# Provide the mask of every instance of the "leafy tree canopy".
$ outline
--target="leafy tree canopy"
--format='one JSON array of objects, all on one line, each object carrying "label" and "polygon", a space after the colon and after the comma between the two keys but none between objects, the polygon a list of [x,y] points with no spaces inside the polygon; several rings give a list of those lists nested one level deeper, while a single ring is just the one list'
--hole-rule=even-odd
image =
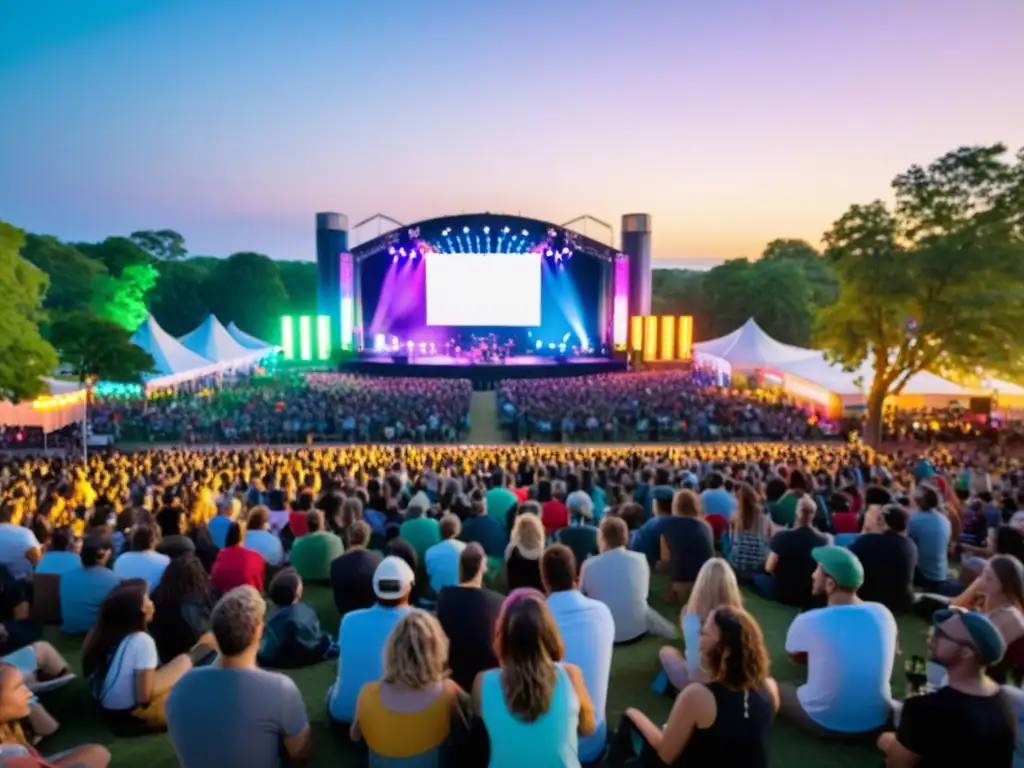
[{"label": "leafy tree canopy", "polygon": [[70,312],[62,313],[55,318],[50,330],[51,341],[59,351],[64,364],[70,367],[82,382],[98,379],[109,381],[129,383],[140,383],[143,374],[153,371],[155,362],[149,353],[132,343],[130,333],[121,324],[99,316],[91,310],[77,310]]},{"label": "leafy tree canopy", "polygon": [[48,278],[43,272],[20,256],[25,240],[24,232],[0,220],[0,295],[4,298],[0,305],[0,399],[17,401],[34,397],[45,389],[42,377],[50,375],[57,366],[58,360],[55,350],[41,337],[38,326],[44,316],[41,309]]},{"label": "leafy tree canopy", "polygon": [[67,310],[89,306],[91,299],[91,288],[94,280],[107,271],[103,264],[86,256],[72,245],[64,243],[52,236],[28,234],[20,255],[49,276],[49,285],[44,302],[44,307],[49,310]]},{"label": "leafy tree canopy", "polygon": [[156,285],[159,275],[155,267],[150,263],[138,263],[125,266],[117,277],[107,274],[101,274],[94,280],[92,308],[97,315],[117,323],[129,332],[134,332],[145,320],[148,314],[148,294]]},{"label": "leafy tree canopy", "polygon": [[167,229],[154,231],[148,230],[132,232],[129,239],[153,258],[162,261],[174,261],[184,259],[188,253],[183,236],[175,231]]},{"label": "leafy tree canopy", "polygon": [[265,255],[249,252],[239,252],[218,263],[211,276],[208,289],[210,309],[225,325],[233,321],[246,330],[262,338],[273,337],[280,315],[284,312],[288,296],[280,276],[278,264]]},{"label": "leafy tree canopy", "polygon": [[123,237],[109,237],[100,243],[79,243],[74,246],[85,255],[103,264],[110,274],[118,278],[127,267],[136,265],[151,264],[153,260],[149,254],[130,239]]},{"label": "leafy tree canopy", "polygon": [[158,262],[157,267],[159,278],[150,298],[150,310],[161,327],[174,336],[181,336],[196,328],[209,314],[208,285],[211,270],[193,260]]}]

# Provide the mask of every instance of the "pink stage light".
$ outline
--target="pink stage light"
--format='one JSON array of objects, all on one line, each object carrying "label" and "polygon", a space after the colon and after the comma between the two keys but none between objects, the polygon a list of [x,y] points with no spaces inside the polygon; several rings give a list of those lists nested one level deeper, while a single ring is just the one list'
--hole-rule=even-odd
[{"label": "pink stage light", "polygon": [[613,343],[616,348],[624,348],[627,342],[629,323],[628,310],[629,288],[629,259],[623,256],[616,259],[614,263],[613,325]]}]

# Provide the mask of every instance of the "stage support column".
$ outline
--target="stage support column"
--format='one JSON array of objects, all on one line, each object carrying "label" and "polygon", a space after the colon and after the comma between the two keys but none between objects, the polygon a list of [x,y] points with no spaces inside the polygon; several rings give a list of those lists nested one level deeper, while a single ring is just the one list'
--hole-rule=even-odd
[{"label": "stage support column", "polygon": [[652,275],[651,216],[647,214],[627,214],[622,217],[622,252],[628,256],[629,266],[629,304],[628,313],[630,317],[638,315],[646,316],[651,314],[651,285]]},{"label": "stage support column", "polygon": [[342,257],[345,253],[349,259],[349,279],[353,281],[351,256],[348,252],[348,219],[344,214],[331,212],[316,213],[317,299],[316,313],[330,317],[331,339],[339,339],[339,346],[345,347],[346,341],[343,335],[345,329],[342,325],[347,325],[349,338],[347,342],[351,344],[352,329],[354,314],[354,294],[349,295],[349,320],[343,324],[342,295]]}]

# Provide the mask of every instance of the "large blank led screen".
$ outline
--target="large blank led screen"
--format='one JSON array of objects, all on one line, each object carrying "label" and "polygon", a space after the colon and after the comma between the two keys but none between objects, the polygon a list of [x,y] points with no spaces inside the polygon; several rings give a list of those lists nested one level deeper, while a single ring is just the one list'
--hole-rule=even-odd
[{"label": "large blank led screen", "polygon": [[541,253],[483,254],[453,253],[442,254],[431,253],[426,256],[426,278],[427,324],[431,326],[482,326],[535,327],[541,324]]}]

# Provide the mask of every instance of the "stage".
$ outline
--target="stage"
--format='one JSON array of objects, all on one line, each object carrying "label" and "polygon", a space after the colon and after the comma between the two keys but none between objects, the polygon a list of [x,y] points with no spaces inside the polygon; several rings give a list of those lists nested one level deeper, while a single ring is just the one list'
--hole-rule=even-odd
[{"label": "stage", "polygon": [[375,352],[363,352],[358,359],[344,363],[340,369],[345,372],[379,376],[470,379],[476,389],[491,389],[496,381],[507,379],[548,378],[593,375],[627,370],[625,362],[597,356],[568,356],[564,358],[534,355],[512,355],[503,361],[479,361],[466,358],[441,355],[414,355],[408,358]]}]

